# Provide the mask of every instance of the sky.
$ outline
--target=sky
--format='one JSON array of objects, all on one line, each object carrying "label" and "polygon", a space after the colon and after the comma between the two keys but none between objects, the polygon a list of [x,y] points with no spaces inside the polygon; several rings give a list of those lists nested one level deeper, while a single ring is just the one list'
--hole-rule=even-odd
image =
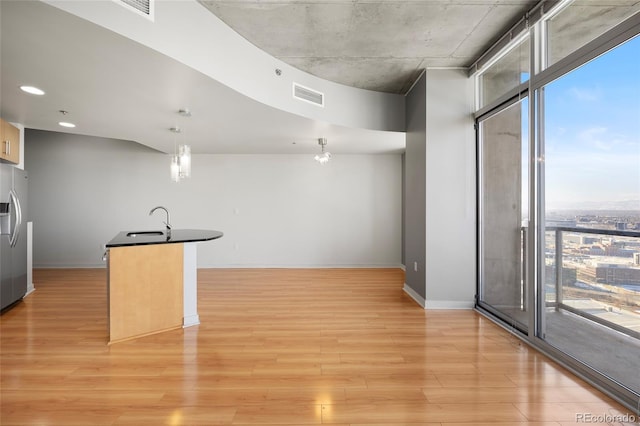
[{"label": "sky", "polygon": [[604,206],[624,205],[640,210],[640,35],[599,57],[546,86],[545,94],[545,197],[547,210],[599,205]]}]

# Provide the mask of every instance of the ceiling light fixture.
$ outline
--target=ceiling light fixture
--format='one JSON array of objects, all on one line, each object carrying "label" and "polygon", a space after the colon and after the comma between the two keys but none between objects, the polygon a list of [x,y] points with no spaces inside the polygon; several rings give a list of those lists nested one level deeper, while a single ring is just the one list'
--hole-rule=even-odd
[{"label": "ceiling light fixture", "polygon": [[318,138],[318,143],[321,147],[321,154],[319,154],[315,155],[314,159],[323,165],[327,163],[331,158],[331,153],[327,151],[325,151],[325,147],[327,144],[327,139],[325,138]]},{"label": "ceiling light fixture", "polygon": [[[171,163],[170,168],[172,181],[176,182],[180,182],[181,179],[190,178],[191,174],[191,149],[189,145],[185,144],[177,145],[176,134],[185,134],[182,129],[176,126],[169,129],[170,131],[174,133],[174,153],[171,158]],[[191,117],[191,112],[187,109],[181,109],[177,112],[184,117]]]},{"label": "ceiling light fixture", "polygon": [[45,94],[46,93],[42,90],[38,88],[33,86],[23,85],[24,86],[20,86],[20,89],[25,92],[31,94],[40,96]]},{"label": "ceiling light fixture", "polygon": [[[60,126],[68,128],[74,128],[77,126],[73,123],[64,121],[62,121],[58,123]],[[69,113],[68,111],[64,110],[59,110],[60,113],[64,116],[68,115]]]}]

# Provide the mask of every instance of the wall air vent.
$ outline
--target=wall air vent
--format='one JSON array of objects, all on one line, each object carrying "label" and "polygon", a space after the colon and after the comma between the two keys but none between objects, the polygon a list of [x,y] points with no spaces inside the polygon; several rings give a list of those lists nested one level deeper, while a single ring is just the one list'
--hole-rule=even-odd
[{"label": "wall air vent", "polygon": [[317,106],[324,107],[324,94],[315,90],[305,87],[294,82],[293,85],[293,94],[294,98],[307,102],[311,103]]},{"label": "wall air vent", "polygon": [[153,20],[154,0],[115,0],[129,9],[136,11],[139,14]]}]

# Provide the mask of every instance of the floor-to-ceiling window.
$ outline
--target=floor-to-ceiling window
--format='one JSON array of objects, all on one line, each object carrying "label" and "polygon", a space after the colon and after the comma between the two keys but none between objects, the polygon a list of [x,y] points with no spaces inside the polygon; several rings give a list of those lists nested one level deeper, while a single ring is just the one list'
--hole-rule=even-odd
[{"label": "floor-to-ceiling window", "polygon": [[639,35],[542,87],[544,110],[542,139],[544,143],[544,216],[545,240],[544,291],[554,296],[546,299],[539,334],[545,341],[574,358],[640,394],[640,36]]},{"label": "floor-to-ceiling window", "polygon": [[602,2],[564,0],[548,11],[536,9],[535,22],[526,21],[519,34],[509,34],[515,40],[477,68],[478,96],[477,106],[479,251],[478,308],[500,320],[524,338],[601,386],[628,406],[640,410],[640,254],[640,34],[640,4],[634,1]]}]

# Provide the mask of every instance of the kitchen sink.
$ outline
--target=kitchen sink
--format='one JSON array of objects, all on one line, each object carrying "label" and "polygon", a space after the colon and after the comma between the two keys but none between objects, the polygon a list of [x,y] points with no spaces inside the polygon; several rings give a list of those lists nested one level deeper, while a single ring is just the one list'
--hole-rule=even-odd
[{"label": "kitchen sink", "polygon": [[132,232],[128,232],[126,235],[127,237],[148,236],[160,236],[164,235],[164,231],[136,231]]}]

